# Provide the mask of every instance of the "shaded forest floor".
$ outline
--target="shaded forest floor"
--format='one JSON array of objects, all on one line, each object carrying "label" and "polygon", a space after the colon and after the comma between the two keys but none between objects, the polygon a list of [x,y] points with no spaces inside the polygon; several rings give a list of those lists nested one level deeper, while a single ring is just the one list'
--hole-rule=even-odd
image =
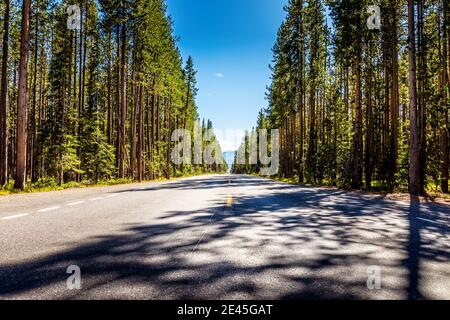
[{"label": "shaded forest floor", "polygon": [[[381,195],[389,200],[406,201],[410,201],[410,196],[407,192],[395,191],[391,193],[383,190],[360,190],[346,189],[334,186],[326,185],[322,185],[300,184],[293,178],[270,177],[270,179],[294,185],[309,187],[315,187],[323,189],[338,190],[343,190],[351,192],[355,192],[363,194]],[[446,205],[450,205],[450,194],[446,194],[439,191],[429,185],[426,196],[420,197],[420,202],[427,203],[437,203]]]}]

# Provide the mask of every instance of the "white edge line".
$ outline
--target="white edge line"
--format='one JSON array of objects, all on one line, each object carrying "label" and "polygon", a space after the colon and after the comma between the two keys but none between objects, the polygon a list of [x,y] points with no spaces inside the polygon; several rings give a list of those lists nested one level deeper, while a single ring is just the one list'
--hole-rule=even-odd
[{"label": "white edge line", "polygon": [[198,241],[194,248],[193,248],[192,252],[195,252],[197,249],[199,245],[203,240],[206,235],[206,232],[204,232],[202,236]]},{"label": "white edge line", "polygon": [[441,224],[441,223],[431,220],[423,218],[419,218],[421,217],[417,218],[417,219],[428,222],[435,224]]},{"label": "white edge line", "polygon": [[28,214],[19,214],[17,215],[9,216],[1,218],[1,220],[9,220],[23,217],[28,216],[30,215]]},{"label": "white edge line", "polygon": [[107,198],[117,197],[119,194],[110,194],[112,195],[108,195]]},{"label": "white edge line", "polygon": [[99,198],[93,198],[89,200],[91,201],[96,201],[104,199],[103,197],[97,197]]},{"label": "white edge line", "polygon": [[80,201],[76,202],[68,203],[67,206],[74,206],[85,203],[85,201]]},{"label": "white edge line", "polygon": [[60,207],[58,206],[54,207],[52,207],[39,210],[37,211],[42,213],[43,212],[45,212],[50,211],[58,209],[60,209]]}]

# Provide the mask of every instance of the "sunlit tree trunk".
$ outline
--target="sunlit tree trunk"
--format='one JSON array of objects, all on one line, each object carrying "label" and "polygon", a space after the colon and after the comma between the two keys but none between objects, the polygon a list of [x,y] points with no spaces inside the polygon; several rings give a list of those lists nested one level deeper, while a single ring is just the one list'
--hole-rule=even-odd
[{"label": "sunlit tree trunk", "polygon": [[0,187],[6,185],[8,178],[8,152],[7,145],[8,141],[7,126],[7,119],[8,115],[7,108],[8,86],[8,68],[9,28],[10,6],[9,0],[5,0],[4,28],[3,32],[2,55],[2,71],[0,83]]},{"label": "sunlit tree trunk", "polygon": [[31,0],[23,0],[22,20],[22,24],[20,53],[19,76],[19,84],[17,108],[17,133],[16,170],[15,188],[24,190],[25,186],[26,164],[27,130],[27,92],[28,64],[29,42],[30,16],[31,4]]},{"label": "sunlit tree trunk", "polygon": [[417,124],[418,124],[417,106],[416,59],[415,18],[414,0],[408,0],[408,42],[409,66],[408,70],[409,78],[409,83],[408,87],[409,91],[409,102],[410,124],[410,157],[409,180],[409,190],[411,195],[418,196],[420,192],[419,161],[419,136]]},{"label": "sunlit tree trunk", "polygon": [[443,63],[442,82],[441,87],[443,88],[444,106],[441,118],[441,163],[441,189],[443,193],[448,193],[449,156],[449,143],[448,120],[448,109],[447,104],[450,98],[450,87],[448,69],[449,62],[448,58],[448,40],[448,30],[450,21],[448,9],[448,0],[442,0],[443,12],[442,39],[443,43],[442,48],[442,59]]}]

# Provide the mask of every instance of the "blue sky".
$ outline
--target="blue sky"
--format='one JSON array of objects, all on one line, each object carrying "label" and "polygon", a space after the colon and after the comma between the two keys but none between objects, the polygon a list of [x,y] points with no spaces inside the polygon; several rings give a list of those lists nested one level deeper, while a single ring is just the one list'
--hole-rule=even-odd
[{"label": "blue sky", "polygon": [[[175,34],[180,37],[178,44],[185,61],[190,54],[193,58],[195,66],[198,72],[197,77],[199,91],[197,101],[200,116],[211,119],[216,129],[223,132],[228,129],[250,129],[255,125],[257,114],[260,108],[267,105],[265,98],[266,86],[270,84],[270,74],[269,65],[272,61],[272,54],[271,49],[275,43],[277,31],[285,16],[283,9],[288,0],[167,0],[168,10],[174,21]],[[235,149],[237,142],[224,138],[220,138],[223,150]]]}]

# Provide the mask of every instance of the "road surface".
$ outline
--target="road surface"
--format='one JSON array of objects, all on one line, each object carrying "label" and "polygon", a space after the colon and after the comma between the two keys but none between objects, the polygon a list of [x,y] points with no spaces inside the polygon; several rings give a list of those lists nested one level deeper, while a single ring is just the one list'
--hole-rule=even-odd
[{"label": "road surface", "polygon": [[[366,195],[335,190],[299,187],[251,176],[213,175],[164,182],[81,189],[0,197],[0,299],[450,299],[450,207],[436,204],[413,204],[385,199],[381,196]],[[69,290],[67,286],[67,268],[72,265],[80,266],[81,274],[81,290]]]}]

